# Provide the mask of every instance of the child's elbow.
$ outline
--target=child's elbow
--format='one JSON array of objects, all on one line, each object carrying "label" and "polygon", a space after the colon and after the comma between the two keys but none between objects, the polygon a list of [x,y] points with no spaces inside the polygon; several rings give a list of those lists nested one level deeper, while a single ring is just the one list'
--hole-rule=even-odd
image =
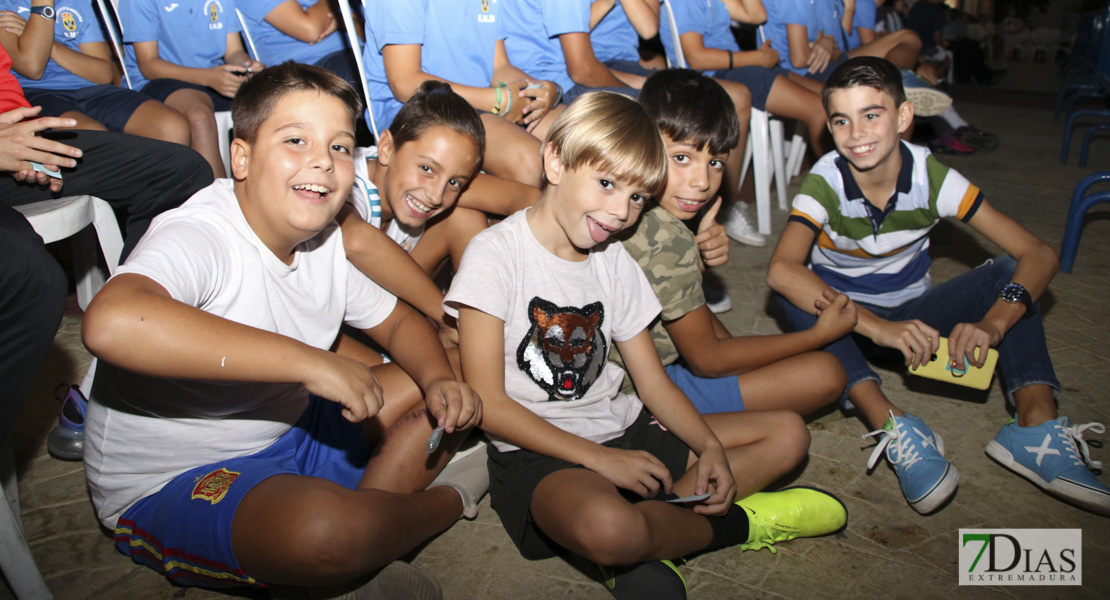
[{"label": "child's elbow", "polygon": [[807,67],[808,57],[802,56],[802,52],[790,52],[790,63],[794,68],[799,69],[803,69]]}]

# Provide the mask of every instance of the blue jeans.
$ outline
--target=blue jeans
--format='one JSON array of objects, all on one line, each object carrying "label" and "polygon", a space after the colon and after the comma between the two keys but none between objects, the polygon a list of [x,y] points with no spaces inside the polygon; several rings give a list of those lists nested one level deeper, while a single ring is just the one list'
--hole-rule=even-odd
[{"label": "blue jeans", "polygon": [[[980,321],[997,300],[1000,289],[1010,281],[1017,262],[1013,258],[1003,255],[949,281],[933,287],[921,296],[896,307],[890,308],[864,303],[858,303],[885,320],[896,321],[918,319],[936,329],[946,337],[958,323]],[[1007,403],[1013,404],[1013,392],[1033,384],[1048,384],[1057,396],[1060,388],[1047,350],[1039,303],[1031,315],[1018,321],[1007,333],[996,348],[999,353],[998,367]],[[879,347],[866,337],[854,334],[837,340],[823,349],[839,357],[847,376],[847,384],[842,400],[847,406],[847,391],[863,381],[871,380],[881,385],[880,377],[869,367],[865,356],[874,356],[883,353],[901,360],[901,352]],[[806,330],[815,324],[816,316],[797,308],[782,296],[777,297],[779,304],[796,330]]]}]

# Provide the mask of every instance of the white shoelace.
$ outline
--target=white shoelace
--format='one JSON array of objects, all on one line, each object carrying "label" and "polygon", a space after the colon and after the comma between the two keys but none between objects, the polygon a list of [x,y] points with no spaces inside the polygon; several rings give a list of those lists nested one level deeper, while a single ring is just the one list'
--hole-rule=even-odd
[{"label": "white shoelace", "polygon": [[[875,436],[881,436],[877,445],[868,460],[868,470],[872,469],[882,456],[885,449],[894,441],[894,456],[890,458],[891,464],[899,464],[908,469],[923,458],[913,442],[907,442],[905,433],[901,430],[903,422],[895,418],[891,410],[891,418],[895,425],[892,430],[881,429],[860,436],[864,439]],[[924,436],[923,432],[917,431],[920,435]]]},{"label": "white shoelace", "polygon": [[[1088,443],[1083,436],[1084,431],[1091,430],[1099,434],[1105,434],[1105,427],[1102,423],[1093,422],[1085,424],[1065,426],[1057,425],[1058,433],[1057,433],[1075,464],[1081,466],[1085,463],[1091,469],[1101,469],[1103,465],[1102,461],[1091,460]],[[1078,442],[1079,450],[1078,452],[1076,442]]]}]

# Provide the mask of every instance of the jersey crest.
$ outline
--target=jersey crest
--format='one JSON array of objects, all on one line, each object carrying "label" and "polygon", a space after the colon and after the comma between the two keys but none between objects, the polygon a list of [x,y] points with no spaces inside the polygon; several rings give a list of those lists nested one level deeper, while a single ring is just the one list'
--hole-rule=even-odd
[{"label": "jersey crest", "polygon": [[240,473],[229,471],[223,468],[211,472],[199,479],[192,492],[191,499],[204,500],[208,501],[213,505],[219,502],[223,499],[232,483],[239,477]]},{"label": "jersey crest", "polygon": [[531,326],[517,349],[517,363],[519,368],[549,394],[549,400],[571,400],[581,398],[595,381],[603,368],[607,357],[607,343],[600,327],[604,317],[604,307],[599,301],[581,308],[561,307],[535,296],[528,305],[528,314]]}]

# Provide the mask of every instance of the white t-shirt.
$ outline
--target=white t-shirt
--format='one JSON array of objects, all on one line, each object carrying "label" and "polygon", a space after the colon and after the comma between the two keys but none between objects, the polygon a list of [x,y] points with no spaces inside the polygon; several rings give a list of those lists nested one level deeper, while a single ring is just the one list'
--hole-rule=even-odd
[{"label": "white t-shirt", "polygon": [[[381,229],[382,216],[380,195],[377,187],[370,179],[366,162],[377,159],[377,147],[357,147],[355,151],[355,183],[351,194],[348,198],[348,203],[352,204],[363,219],[376,228]],[[389,224],[385,233],[407,252],[411,252],[419,242],[424,232],[424,226],[414,229],[406,228],[394,218]]]},{"label": "white t-shirt", "polygon": [[[525,216],[525,209],[477,235],[468,246],[444,303],[445,311],[457,317],[459,305],[469,306],[505,321],[505,387],[508,395],[537,415],[565,431],[599,443],[618,437],[633,423],[643,406],[637,397],[619,393],[625,371],[607,360],[610,343],[627,341],[645,329],[662,309],[642,271],[618,241],[595,248],[582,263],[563,260],[548,252],[534,236]],[[493,442],[500,451],[517,450],[516,446],[495,438]]]},{"label": "white t-shirt", "polygon": [[[284,264],[262,243],[243,217],[230,179],[219,179],[177,208],[155,218],[147,232],[118,273],[139,273],[162,285],[174,299],[233,321],[281,334],[321,349],[331,348],[343,322],[364,330],[378,325],[391,313],[397,300],[359,272],[345,257],[340,230],[334,222],[313,238],[299,245],[291,265]],[[169,379],[140,375],[100,362],[86,421],[85,462],[90,491],[101,521],[111,529],[128,506],[162,488],[171,479],[192,468],[257,452],[270,446],[297,421],[307,406],[308,392],[298,384],[238,383]]]}]

